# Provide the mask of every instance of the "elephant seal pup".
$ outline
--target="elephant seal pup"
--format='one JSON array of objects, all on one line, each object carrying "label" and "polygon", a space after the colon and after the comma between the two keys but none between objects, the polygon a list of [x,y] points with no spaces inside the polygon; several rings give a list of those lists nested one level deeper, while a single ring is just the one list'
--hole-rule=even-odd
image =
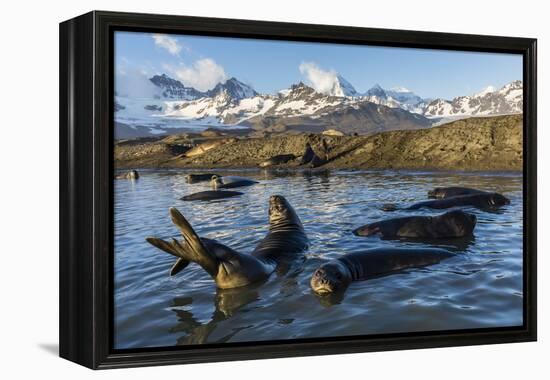
[{"label": "elephant seal pup", "polygon": [[241,187],[250,186],[258,183],[257,181],[251,180],[247,178],[235,176],[220,176],[214,175],[211,180],[211,184],[214,189],[224,188],[224,189]]},{"label": "elephant seal pup", "polygon": [[180,200],[187,201],[194,201],[198,200],[203,201],[222,199],[238,196],[242,195],[244,193],[233,191],[219,191],[213,190],[215,191],[209,190],[211,191],[204,191],[191,194],[182,197]]},{"label": "elephant seal pup", "polygon": [[212,176],[218,176],[217,174],[211,173],[201,173],[199,174],[193,173],[185,176],[186,182],[191,184],[194,183],[210,181],[212,178]]},{"label": "elephant seal pup", "polygon": [[345,291],[351,282],[358,281],[389,274],[410,268],[418,268],[436,264],[445,259],[455,255],[447,250],[432,248],[419,248],[415,249],[399,248],[380,248],[345,254],[337,259],[331,260],[321,265],[313,274],[310,283],[312,290],[319,295],[327,295]]},{"label": "elephant seal pup", "polygon": [[446,198],[458,196],[487,193],[487,192],[476,189],[464,187],[439,187],[432,190],[428,191],[428,198],[444,199]]},{"label": "elephant seal pup", "polygon": [[406,208],[408,210],[414,210],[422,208],[443,209],[460,206],[472,206],[481,209],[493,209],[510,204],[510,200],[498,193],[481,193],[477,194],[465,195],[441,199],[420,202]]},{"label": "elephant seal pup", "polygon": [[130,179],[134,180],[139,178],[139,173],[135,170],[131,170],[127,172],[122,174],[120,174],[115,176],[115,179]]},{"label": "elephant seal pup", "polygon": [[379,234],[384,238],[421,238],[430,239],[463,237],[472,235],[476,222],[476,216],[459,210],[455,210],[436,216],[415,216],[403,217],[385,220],[365,225],[354,230],[353,233],[358,236],[369,236]]},{"label": "elephant seal pup", "polygon": [[270,196],[269,205],[269,232],[259,243],[251,254],[242,254],[215,240],[199,237],[185,218],[176,208],[169,208],[172,221],[183,235],[184,243],[174,239],[170,242],[154,237],[147,237],[147,241],[156,247],[178,258],[170,273],[174,275],[182,270],[191,262],[198,264],[213,278],[218,288],[225,289],[240,287],[264,280],[281,267],[285,266],[301,257],[308,246],[308,239],[299,218],[292,207],[284,197],[278,195]]},{"label": "elephant seal pup", "polygon": [[277,155],[272,157],[267,160],[260,163],[259,166],[263,168],[283,164],[295,159],[296,157],[295,155],[291,154],[284,154],[280,155]]}]

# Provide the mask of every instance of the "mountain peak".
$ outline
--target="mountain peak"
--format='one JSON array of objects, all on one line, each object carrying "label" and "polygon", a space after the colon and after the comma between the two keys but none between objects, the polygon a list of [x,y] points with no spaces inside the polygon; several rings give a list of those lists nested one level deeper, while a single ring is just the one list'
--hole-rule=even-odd
[{"label": "mountain peak", "polygon": [[377,83],[371,87],[366,93],[367,96],[376,96],[380,98],[385,98],[388,96],[387,95],[383,88]]},{"label": "mountain peak", "polygon": [[397,86],[390,89],[390,90],[396,93],[412,93],[412,91],[404,87],[400,86]]},{"label": "mountain peak", "polygon": [[252,88],[252,87],[240,81],[233,76],[222,83],[218,83],[214,88],[206,92],[206,96],[213,97],[225,91],[229,97],[239,100],[241,99],[253,97],[259,94]]},{"label": "mountain peak", "polygon": [[473,96],[477,97],[481,97],[486,95],[488,94],[496,91],[496,88],[493,86],[490,85],[488,86],[479,92],[473,95]]},{"label": "mountain peak", "polygon": [[344,78],[340,75],[337,75],[336,79],[330,92],[329,95],[341,97],[350,96],[355,96],[358,94],[355,88]]},{"label": "mountain peak", "polygon": [[520,80],[515,80],[502,87],[501,90],[507,90],[522,89],[523,87],[523,82]]},{"label": "mountain peak", "polygon": [[192,100],[197,99],[205,95],[203,93],[197,90],[192,87],[186,87],[183,83],[178,80],[174,79],[167,75],[164,73],[160,75],[155,75],[148,80],[152,83],[162,91],[162,96],[166,98],[170,98],[184,100]]}]

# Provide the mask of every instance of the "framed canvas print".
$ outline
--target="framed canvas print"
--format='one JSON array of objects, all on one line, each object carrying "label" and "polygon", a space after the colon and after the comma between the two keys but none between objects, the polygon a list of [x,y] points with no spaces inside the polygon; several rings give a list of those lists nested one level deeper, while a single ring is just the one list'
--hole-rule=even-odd
[{"label": "framed canvas print", "polygon": [[536,340],[536,39],[452,34],[95,11],[60,24],[60,356],[92,368],[105,368],[528,341]]}]

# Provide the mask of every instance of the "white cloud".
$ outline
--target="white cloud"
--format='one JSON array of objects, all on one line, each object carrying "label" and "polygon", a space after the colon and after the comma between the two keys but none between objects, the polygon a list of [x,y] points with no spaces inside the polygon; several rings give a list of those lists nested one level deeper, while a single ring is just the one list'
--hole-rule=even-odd
[{"label": "white cloud", "polygon": [[121,68],[117,70],[117,74],[115,77],[115,90],[118,96],[137,98],[151,98],[160,95],[160,90],[149,79],[148,73],[144,70],[140,69],[125,69]]},{"label": "white cloud", "polygon": [[196,61],[192,66],[183,66],[174,70],[174,73],[177,77],[184,85],[193,87],[200,91],[205,91],[210,89],[220,82],[224,81],[227,77],[224,68],[213,60],[209,58],[205,58]]},{"label": "white cloud", "polygon": [[300,72],[307,77],[312,87],[317,91],[323,93],[330,93],[338,82],[337,76],[338,74],[333,70],[328,71],[320,68],[319,66],[312,62],[302,62],[299,67]]},{"label": "white cloud", "polygon": [[171,54],[178,56],[183,47],[176,39],[167,35],[163,34],[153,34],[152,37],[156,45],[166,50]]}]

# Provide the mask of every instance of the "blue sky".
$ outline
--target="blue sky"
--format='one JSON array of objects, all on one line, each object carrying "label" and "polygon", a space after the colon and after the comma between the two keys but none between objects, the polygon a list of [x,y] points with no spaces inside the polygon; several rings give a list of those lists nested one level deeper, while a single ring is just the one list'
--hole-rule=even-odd
[{"label": "blue sky", "polygon": [[364,92],[377,83],[387,89],[398,86],[408,88],[423,97],[452,99],[457,96],[475,93],[490,85],[500,87],[514,80],[522,79],[522,55],[465,52],[330,44],[178,35],[156,35],[148,33],[115,32],[115,67],[118,77],[136,75],[144,77],[165,73],[191,86],[203,91],[212,87],[219,81],[233,76],[252,86],[260,93],[274,93],[300,81],[316,86],[310,79],[321,81],[338,73],[346,79],[360,92]]}]

